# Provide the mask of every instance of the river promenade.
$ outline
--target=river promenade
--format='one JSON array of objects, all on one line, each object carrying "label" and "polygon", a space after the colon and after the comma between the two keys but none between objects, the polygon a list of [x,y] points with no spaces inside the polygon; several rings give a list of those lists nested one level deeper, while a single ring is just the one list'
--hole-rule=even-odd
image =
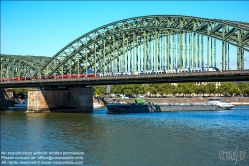
[{"label": "river promenade", "polygon": [[[167,98],[169,97],[163,98],[156,98],[152,97],[154,98],[145,98],[146,101],[150,101],[154,103],[195,103],[204,104],[208,102],[210,97],[196,97],[192,98],[188,97],[179,97]],[[223,102],[229,102],[235,105],[249,105],[249,97],[220,97],[220,100]],[[129,103],[133,103],[135,102],[133,98],[129,98],[127,99],[120,99],[120,101]],[[109,101],[113,100],[110,97]]]}]

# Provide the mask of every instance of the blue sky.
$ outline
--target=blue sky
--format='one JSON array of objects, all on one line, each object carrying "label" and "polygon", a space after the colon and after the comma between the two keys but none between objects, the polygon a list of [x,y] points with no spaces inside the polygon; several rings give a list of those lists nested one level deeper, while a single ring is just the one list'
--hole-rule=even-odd
[{"label": "blue sky", "polygon": [[70,42],[82,35],[96,28],[109,23],[120,20],[133,17],[151,15],[161,15],[165,14],[172,15],[181,15],[230,20],[237,21],[249,22],[249,1],[238,1],[240,2],[224,1],[219,2],[215,1],[166,1],[125,1],[56,1],[52,2],[46,1],[1,1],[1,54],[29,55],[46,56],[51,57]]}]

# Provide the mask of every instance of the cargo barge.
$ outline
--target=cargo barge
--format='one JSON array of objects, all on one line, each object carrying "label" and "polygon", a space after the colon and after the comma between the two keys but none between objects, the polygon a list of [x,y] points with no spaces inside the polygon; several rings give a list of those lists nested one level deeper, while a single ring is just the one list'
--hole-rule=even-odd
[{"label": "cargo barge", "polygon": [[127,103],[121,102],[111,103],[107,103],[106,106],[108,110],[108,113],[140,113],[157,112],[161,112],[180,111],[214,111],[224,109],[232,109],[233,105],[229,103],[224,103],[217,100],[216,99],[217,103],[212,100],[206,104],[197,104],[189,103],[169,104],[156,104],[149,102],[145,102],[144,99],[139,98],[141,99],[136,98],[134,103]]}]

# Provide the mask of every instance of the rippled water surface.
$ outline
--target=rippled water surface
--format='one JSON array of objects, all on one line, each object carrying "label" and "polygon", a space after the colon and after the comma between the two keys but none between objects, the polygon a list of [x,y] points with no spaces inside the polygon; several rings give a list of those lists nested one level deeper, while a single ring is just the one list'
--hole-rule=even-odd
[{"label": "rippled water surface", "polygon": [[[236,106],[234,110],[222,111],[173,112],[150,113],[136,114],[107,114],[106,108],[98,109],[91,114],[73,113],[29,113],[27,114],[23,111],[1,111],[1,151],[79,151],[84,152],[84,165],[118,165],[128,165],[137,166],[156,165],[160,166],[169,165],[194,165],[198,166],[203,165],[249,165],[249,106]],[[245,159],[237,162],[225,159],[219,155],[221,151],[235,151],[237,147],[237,151],[246,151]]]}]

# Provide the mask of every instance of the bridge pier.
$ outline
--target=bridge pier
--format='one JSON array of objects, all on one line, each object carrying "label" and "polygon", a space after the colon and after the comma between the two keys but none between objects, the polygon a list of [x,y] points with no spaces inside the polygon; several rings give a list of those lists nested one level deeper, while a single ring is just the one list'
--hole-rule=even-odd
[{"label": "bridge pier", "polygon": [[93,110],[93,92],[92,88],[70,88],[66,89],[29,89],[28,94],[28,100],[27,113],[34,112],[34,113],[41,112],[92,112]]}]

